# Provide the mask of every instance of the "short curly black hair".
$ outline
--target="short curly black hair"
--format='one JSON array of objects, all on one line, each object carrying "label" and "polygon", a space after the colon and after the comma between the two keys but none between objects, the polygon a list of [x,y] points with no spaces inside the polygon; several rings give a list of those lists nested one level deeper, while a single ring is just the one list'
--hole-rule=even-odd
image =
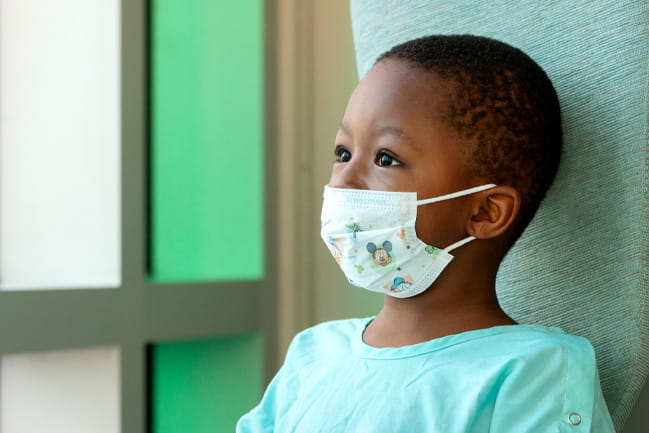
[{"label": "short curly black hair", "polygon": [[550,80],[541,67],[522,51],[507,44],[490,38],[471,35],[433,35],[412,40],[396,46],[379,56],[376,63],[386,59],[401,59],[415,67],[430,71],[455,84],[455,91],[447,111],[441,118],[449,123],[469,147],[469,168],[475,174],[497,184],[513,186],[521,194],[521,209],[512,242],[516,240],[531,220],[550,186],[558,168],[562,145],[561,113],[557,94]]}]

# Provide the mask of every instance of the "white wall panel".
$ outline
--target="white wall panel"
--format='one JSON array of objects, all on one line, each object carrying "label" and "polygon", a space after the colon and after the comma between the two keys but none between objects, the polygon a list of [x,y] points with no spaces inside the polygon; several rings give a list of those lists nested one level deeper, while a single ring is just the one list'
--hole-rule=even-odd
[{"label": "white wall panel", "polygon": [[0,359],[0,432],[5,433],[38,433],[42,432],[55,433],[116,433],[120,431],[119,387],[120,379],[120,353],[117,347],[87,349],[13,355],[6,355]]},{"label": "white wall panel", "polygon": [[0,288],[7,289],[73,287],[111,287],[120,284],[120,123],[119,0],[0,0]]}]

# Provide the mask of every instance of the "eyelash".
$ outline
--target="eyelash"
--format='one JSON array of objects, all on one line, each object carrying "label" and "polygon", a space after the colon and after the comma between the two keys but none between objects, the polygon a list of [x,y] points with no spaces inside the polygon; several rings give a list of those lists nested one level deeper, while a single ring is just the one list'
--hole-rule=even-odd
[{"label": "eyelash", "polygon": [[[375,161],[376,165],[383,167],[397,166],[402,165],[398,158],[389,152],[385,150],[381,150],[377,153]],[[336,157],[335,162],[343,163],[348,162],[351,158],[351,153],[347,149],[342,146],[336,146],[334,153]],[[381,165],[380,162],[383,157],[388,157],[392,163],[385,165]],[[348,154],[349,156],[344,158],[343,155]]]},{"label": "eyelash", "polygon": [[[376,164],[382,167],[386,167],[397,166],[401,165],[401,163],[395,156],[388,152],[384,150],[382,150],[377,153],[376,162]],[[381,165],[380,163],[381,159],[385,156],[386,156],[390,159],[392,163],[390,163],[387,165]]]},{"label": "eyelash", "polygon": [[[351,154],[348,150],[341,146],[336,146],[334,152],[336,159],[335,157],[335,162],[348,162],[351,158]],[[348,161],[343,161],[341,156],[345,153],[349,153],[349,159],[346,160]]]}]

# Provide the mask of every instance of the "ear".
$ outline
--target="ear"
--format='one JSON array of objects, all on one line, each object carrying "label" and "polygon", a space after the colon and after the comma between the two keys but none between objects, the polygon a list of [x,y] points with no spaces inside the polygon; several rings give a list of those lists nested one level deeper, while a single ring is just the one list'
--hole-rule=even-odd
[{"label": "ear", "polygon": [[504,233],[512,226],[518,215],[520,210],[520,195],[516,189],[509,186],[503,185],[475,194],[475,198],[472,202],[472,214],[467,223],[467,233],[480,239],[489,239],[497,237]]},{"label": "ear", "polygon": [[372,254],[373,254],[376,249],[377,249],[376,245],[372,242],[369,242],[366,247],[369,253]]},{"label": "ear", "polygon": [[392,245],[390,241],[386,240],[383,244],[383,249],[389,252],[392,250]]}]

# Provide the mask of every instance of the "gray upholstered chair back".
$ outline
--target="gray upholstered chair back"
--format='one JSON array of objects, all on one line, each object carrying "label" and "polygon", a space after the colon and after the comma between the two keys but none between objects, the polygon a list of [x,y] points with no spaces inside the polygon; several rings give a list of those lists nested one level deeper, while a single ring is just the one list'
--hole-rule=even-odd
[{"label": "gray upholstered chair back", "polygon": [[351,10],[358,69],[361,77],[371,68],[377,56],[397,43],[429,34],[468,33],[496,38],[522,49],[543,67],[555,84],[562,106],[565,148],[558,177],[532,224],[505,260],[498,279],[499,296],[506,311],[521,323],[538,323],[562,327],[567,332],[587,337],[596,348],[603,390],[616,426],[620,430],[647,376],[649,361],[647,273],[649,236],[647,212],[649,143],[649,2],[634,0],[520,0],[516,1],[434,0],[352,0]]}]

